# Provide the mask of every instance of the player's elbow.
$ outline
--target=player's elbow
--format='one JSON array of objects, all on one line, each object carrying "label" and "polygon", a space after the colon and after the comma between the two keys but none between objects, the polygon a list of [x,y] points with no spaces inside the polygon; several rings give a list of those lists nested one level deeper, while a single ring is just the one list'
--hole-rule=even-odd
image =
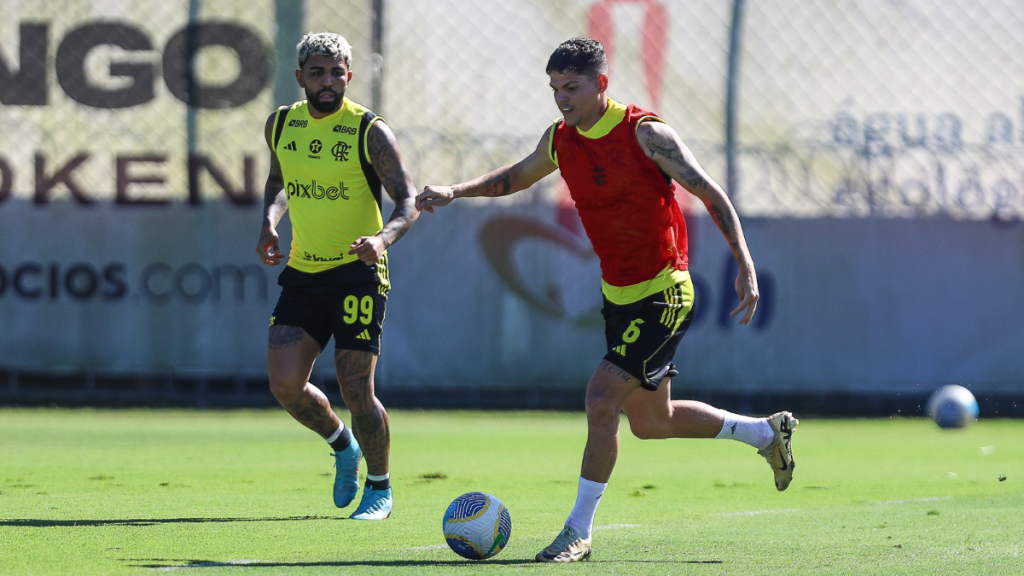
[{"label": "player's elbow", "polygon": [[533,183],[525,176],[521,164],[510,165],[508,172],[508,180],[509,186],[505,195],[510,195],[530,187]]},{"label": "player's elbow", "polygon": [[519,163],[510,166],[508,171],[510,187],[508,194],[512,194],[530,188],[553,170],[547,170],[538,165],[531,154],[531,157]]}]

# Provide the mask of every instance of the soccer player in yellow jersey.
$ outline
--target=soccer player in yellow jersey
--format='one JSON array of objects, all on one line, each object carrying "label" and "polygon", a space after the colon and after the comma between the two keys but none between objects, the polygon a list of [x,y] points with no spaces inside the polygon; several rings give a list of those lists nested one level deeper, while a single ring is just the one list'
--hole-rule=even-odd
[{"label": "soccer player in yellow jersey", "polygon": [[[263,262],[274,267],[283,260],[276,227],[287,210],[290,214],[293,238],[288,263],[280,275],[281,294],[270,321],[268,344],[268,370],[271,390],[283,407],[298,421],[320,435],[334,448],[336,472],[333,497],[336,507],[348,507],[359,490],[358,467],[364,452],[368,471],[362,498],[351,519],[384,520],[391,514],[393,500],[389,477],[390,432],[388,414],[374,392],[374,376],[388,291],[390,287],[386,249],[403,236],[418,216],[413,181],[404,165],[395,136],[382,118],[344,96],[351,77],[351,46],[342,36],[331,33],[308,33],[298,45],[297,83],[305,90],[306,100],[276,110],[267,120],[264,134],[271,153],[270,173],[266,183],[264,214],[257,250]],[[337,417],[324,393],[308,381],[314,362],[333,335],[335,342],[335,364],[342,397],[352,416],[351,430]],[[384,225],[381,212],[381,187],[397,204],[389,221]]]}]

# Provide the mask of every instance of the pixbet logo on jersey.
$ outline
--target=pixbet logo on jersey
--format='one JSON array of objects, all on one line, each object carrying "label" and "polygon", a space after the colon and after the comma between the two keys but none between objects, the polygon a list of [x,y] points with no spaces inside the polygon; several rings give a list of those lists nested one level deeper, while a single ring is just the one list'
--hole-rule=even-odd
[{"label": "pixbet logo on jersey", "polygon": [[350,199],[346,193],[348,189],[341,181],[337,186],[329,186],[325,187],[320,185],[314,180],[307,184],[295,180],[286,184],[286,190],[288,197],[319,199],[337,200],[339,197],[345,200]]}]

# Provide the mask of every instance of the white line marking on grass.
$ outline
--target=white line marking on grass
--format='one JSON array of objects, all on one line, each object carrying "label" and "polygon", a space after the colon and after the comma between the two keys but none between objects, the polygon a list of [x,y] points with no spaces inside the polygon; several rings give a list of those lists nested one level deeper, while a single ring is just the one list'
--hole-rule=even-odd
[{"label": "white line marking on grass", "polygon": [[594,526],[594,530],[615,530],[620,529],[641,527],[642,525],[638,524],[620,523],[615,524]]},{"label": "white line marking on grass", "polygon": [[864,501],[867,504],[889,505],[922,502],[933,502],[949,500],[953,500],[954,498],[950,496],[946,497],[932,497],[909,499],[903,499],[883,501]]},{"label": "white line marking on grass", "polygon": [[798,509],[776,509],[774,510],[766,510],[746,511],[710,514],[713,516],[750,516],[766,514],[782,513],[795,512],[800,510]]}]

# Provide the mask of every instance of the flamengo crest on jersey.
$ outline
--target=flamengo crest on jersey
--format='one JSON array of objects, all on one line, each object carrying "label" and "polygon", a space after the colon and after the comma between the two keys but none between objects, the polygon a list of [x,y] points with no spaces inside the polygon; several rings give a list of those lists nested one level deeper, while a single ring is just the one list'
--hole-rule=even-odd
[{"label": "flamengo crest on jersey", "polygon": [[672,181],[644,152],[636,138],[637,127],[641,121],[661,121],[655,115],[633,105],[625,106],[609,99],[609,107],[602,119],[585,134],[559,120],[551,129],[552,159],[556,161],[578,210],[585,229],[600,260],[603,279],[612,286],[628,286],[651,280],[668,267],[677,270],[687,270],[687,235],[684,218],[676,200]]},{"label": "flamengo crest on jersey", "polygon": [[324,118],[317,119],[310,116],[307,101],[301,101],[278,111],[274,126],[274,149],[281,166],[293,236],[288,266],[307,273],[320,272],[356,260],[357,256],[348,254],[350,245],[359,237],[376,234],[384,227],[381,212],[381,185],[369,161],[366,145],[367,134],[372,123],[381,119],[366,108],[345,98],[339,110]]}]

